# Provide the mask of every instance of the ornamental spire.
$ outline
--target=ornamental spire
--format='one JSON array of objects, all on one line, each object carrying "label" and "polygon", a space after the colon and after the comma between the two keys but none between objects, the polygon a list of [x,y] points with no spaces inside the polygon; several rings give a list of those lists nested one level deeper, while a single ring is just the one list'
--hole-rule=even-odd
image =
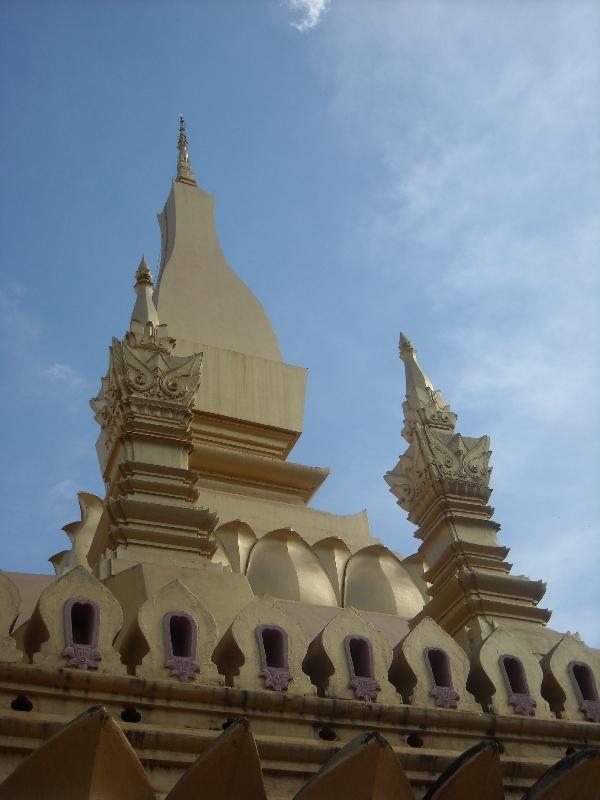
[{"label": "ornamental spire", "polygon": [[135,283],[134,287],[136,294],[136,299],[132,314],[130,328],[134,331],[134,323],[139,323],[142,327],[146,325],[150,322],[155,327],[159,325],[159,320],[152,296],[153,285],[152,274],[143,255],[135,274]]},{"label": "ornamental spire", "polygon": [[414,423],[424,423],[434,427],[453,431],[456,421],[456,415],[446,403],[441,392],[435,389],[431,381],[418,362],[416,351],[410,341],[404,334],[400,333],[399,347],[400,351],[400,357],[404,364],[406,380],[406,400],[403,405],[405,428],[405,435]]},{"label": "ornamental spire", "polygon": [[197,185],[191,166],[188,148],[188,142],[186,134],[186,130],[184,117],[180,114],[178,145],[177,143],[178,152],[177,171],[176,180],[185,183],[195,186]]}]

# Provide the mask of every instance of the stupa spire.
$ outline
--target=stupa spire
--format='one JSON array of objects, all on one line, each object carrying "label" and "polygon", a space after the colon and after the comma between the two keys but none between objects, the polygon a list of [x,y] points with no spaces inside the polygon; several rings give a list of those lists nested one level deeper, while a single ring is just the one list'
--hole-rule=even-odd
[{"label": "stupa spire", "polygon": [[131,318],[131,330],[134,330],[134,323],[139,323],[142,327],[146,325],[150,322],[155,328],[160,324],[157,311],[152,297],[153,287],[153,283],[152,274],[143,255],[135,274],[135,282],[134,287],[136,294],[136,299]]},{"label": "stupa spire", "polygon": [[406,399],[403,404],[404,420],[402,435],[410,444],[393,469],[384,476],[400,507],[408,512],[408,519],[418,526],[414,536],[423,541],[418,551],[426,568],[424,575],[431,599],[411,622],[411,627],[427,615],[466,645],[467,640],[488,635],[490,621],[509,618],[519,622],[539,625],[549,620],[550,612],[537,606],[545,591],[544,584],[521,576],[509,576],[511,565],[505,562],[509,550],[498,543],[496,535],[500,526],[492,519],[493,509],[487,503],[490,497],[490,442],[488,436],[466,437],[455,431],[457,417],[420,366],[411,342],[401,333],[400,338],[400,356],[406,371]]},{"label": "stupa spire", "polygon": [[178,152],[177,171],[176,180],[185,183],[196,186],[196,181],[191,167],[191,163],[189,155],[188,144],[184,117],[180,114],[178,145],[177,143]]}]

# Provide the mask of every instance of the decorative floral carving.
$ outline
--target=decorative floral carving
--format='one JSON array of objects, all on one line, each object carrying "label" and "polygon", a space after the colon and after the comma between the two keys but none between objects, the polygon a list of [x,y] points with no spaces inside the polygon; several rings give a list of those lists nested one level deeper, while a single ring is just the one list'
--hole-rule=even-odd
[{"label": "decorative floral carving", "polygon": [[190,423],[190,408],[199,384],[202,358],[202,353],[181,357],[172,355],[174,340],[157,334],[161,327],[146,323],[143,336],[129,331],[124,342],[114,339],[110,351],[110,362],[107,376],[102,379],[100,393],[90,403],[98,423],[102,429],[105,447],[108,451],[127,420],[134,415],[159,417],[184,427]]},{"label": "decorative floral carving", "polygon": [[84,670],[93,670],[98,669],[98,661],[102,660],[102,656],[98,649],[91,645],[81,644],[71,644],[63,650],[62,655],[68,659],[66,666]]},{"label": "decorative floral carving", "polygon": [[165,667],[170,668],[170,677],[177,677],[180,681],[185,682],[193,679],[196,673],[200,671],[200,668],[198,664],[192,657],[176,656],[170,656],[165,663]]},{"label": "decorative floral carving", "polygon": [[286,691],[293,679],[289,670],[290,669],[276,667],[264,666],[259,674],[265,680],[265,687],[280,692]]},{"label": "decorative floral carving", "polygon": [[459,694],[451,687],[441,686],[436,686],[431,690],[430,695],[436,699],[436,706],[448,709],[452,708],[454,709],[458,707],[458,701],[460,698]]},{"label": "decorative floral carving", "polygon": [[381,691],[379,682],[374,678],[359,676],[353,676],[350,682],[350,686],[353,690],[356,698],[368,702],[374,702],[377,697],[377,693]]},{"label": "decorative floral carving", "polygon": [[513,706],[515,713],[525,716],[535,716],[535,708],[537,704],[535,700],[531,695],[523,693],[510,693],[508,697],[508,703]]},{"label": "decorative floral carving", "polygon": [[401,507],[410,512],[416,500],[424,493],[427,488],[439,486],[441,482],[449,480],[456,482],[455,489],[462,485],[488,487],[491,472],[489,461],[491,454],[489,447],[489,437],[472,438],[419,425],[413,429],[411,444],[394,469],[386,474],[385,478]]},{"label": "decorative floral carving", "polygon": [[580,703],[580,709],[584,714],[588,721],[593,722],[600,723],[600,701],[584,700]]}]

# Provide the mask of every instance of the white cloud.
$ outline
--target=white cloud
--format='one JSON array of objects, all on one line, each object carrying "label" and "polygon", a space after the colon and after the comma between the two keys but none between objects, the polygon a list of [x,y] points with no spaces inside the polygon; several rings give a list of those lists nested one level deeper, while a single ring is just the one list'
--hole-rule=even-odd
[{"label": "white cloud", "polygon": [[72,367],[63,363],[53,363],[46,365],[40,365],[39,369],[43,377],[54,383],[65,383],[70,389],[83,384],[83,380]]},{"label": "white cloud", "polygon": [[330,0],[285,0],[287,7],[293,12],[299,15],[299,19],[290,22],[290,25],[299,31],[304,32],[317,26],[330,4]]},{"label": "white cloud", "polygon": [[77,487],[74,481],[70,479],[62,479],[51,486],[48,491],[49,499],[55,504],[61,506],[66,502],[71,502],[76,495],[77,491]]}]

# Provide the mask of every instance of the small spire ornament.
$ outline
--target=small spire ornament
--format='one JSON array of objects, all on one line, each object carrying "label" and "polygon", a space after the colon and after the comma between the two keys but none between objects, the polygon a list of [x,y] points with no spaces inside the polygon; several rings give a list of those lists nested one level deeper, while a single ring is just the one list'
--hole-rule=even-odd
[{"label": "small spire ornament", "polygon": [[177,173],[176,180],[196,186],[196,181],[191,166],[188,148],[188,142],[186,134],[186,130],[184,117],[180,115],[178,144],[177,145],[178,150]]}]

